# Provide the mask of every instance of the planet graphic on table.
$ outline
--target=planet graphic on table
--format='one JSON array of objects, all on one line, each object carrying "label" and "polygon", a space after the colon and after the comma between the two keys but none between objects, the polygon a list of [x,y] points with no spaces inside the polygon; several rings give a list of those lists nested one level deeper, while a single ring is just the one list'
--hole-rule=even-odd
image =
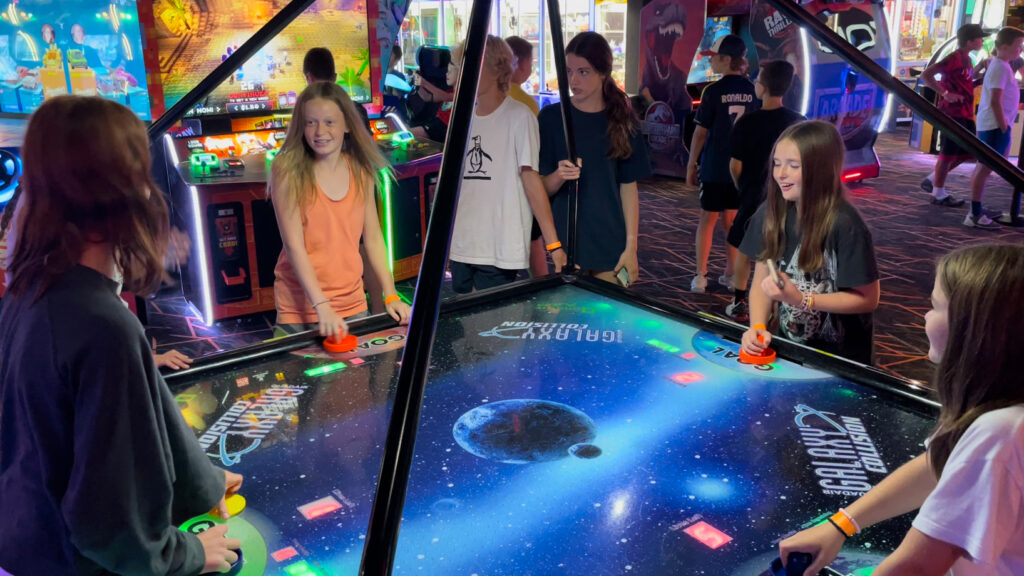
[{"label": "planet graphic on table", "polygon": [[520,464],[558,460],[570,456],[587,459],[599,457],[602,449],[591,443],[596,437],[596,428],[592,419],[578,409],[556,402],[531,399],[512,399],[485,404],[472,409],[460,416],[453,428],[454,439],[466,451],[479,457],[500,462]]}]

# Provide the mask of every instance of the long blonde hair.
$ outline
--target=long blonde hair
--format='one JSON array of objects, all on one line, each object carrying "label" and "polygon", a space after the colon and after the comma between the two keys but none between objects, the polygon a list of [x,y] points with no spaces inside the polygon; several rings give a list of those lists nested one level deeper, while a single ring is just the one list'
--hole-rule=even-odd
[{"label": "long blonde hair", "polygon": [[[807,121],[790,126],[778,139],[775,146],[785,140],[792,141],[800,153],[801,173],[801,192],[797,203],[798,209],[797,227],[802,233],[797,267],[806,273],[814,273],[824,265],[825,242],[835,225],[838,207],[846,202],[841,178],[844,153],[843,141],[833,124],[820,121]],[[783,197],[778,184],[772,176],[769,181],[766,199],[766,216],[763,231],[764,250],[758,259],[780,259],[785,251],[786,241],[785,232],[789,202]],[[772,160],[774,164],[775,151],[773,147]]]},{"label": "long blonde hair", "polygon": [[363,183],[378,178],[393,178],[392,168],[374,141],[361,115],[357,112],[356,107],[343,88],[331,82],[316,82],[311,84],[300,94],[295,105],[285,141],[280,152],[273,161],[272,173],[288,175],[289,181],[289,190],[269,192],[291,194],[301,210],[309,207],[315,201],[317,188],[314,170],[314,153],[304,135],[306,118],[305,105],[314,99],[323,99],[335,103],[342,112],[348,131],[345,136],[341,152],[349,159],[354,178]]}]

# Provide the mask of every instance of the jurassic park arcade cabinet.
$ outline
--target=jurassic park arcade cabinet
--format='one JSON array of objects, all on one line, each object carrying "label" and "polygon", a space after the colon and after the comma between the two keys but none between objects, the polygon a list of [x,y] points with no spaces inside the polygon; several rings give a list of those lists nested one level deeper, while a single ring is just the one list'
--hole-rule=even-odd
[{"label": "jurassic park arcade cabinet", "polygon": [[693,110],[693,100],[687,89],[687,81],[691,65],[704,34],[707,0],[651,0],[642,7],[640,20],[641,38],[641,55],[639,59],[639,97],[634,100],[640,104],[642,121],[641,129],[647,140],[652,167],[655,173],[675,177],[684,177],[688,160],[688,143],[686,139],[686,123]]}]

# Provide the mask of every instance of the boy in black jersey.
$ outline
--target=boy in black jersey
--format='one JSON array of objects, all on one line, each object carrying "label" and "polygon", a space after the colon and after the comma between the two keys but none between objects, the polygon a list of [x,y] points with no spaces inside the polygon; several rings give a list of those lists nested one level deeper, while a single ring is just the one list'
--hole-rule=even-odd
[{"label": "boy in black jersey", "polygon": [[[696,240],[697,271],[691,285],[691,292],[704,293],[707,285],[707,266],[715,224],[721,214],[723,230],[728,233],[739,205],[739,195],[729,172],[730,148],[730,134],[734,123],[746,113],[758,107],[753,84],[743,75],[747,66],[745,42],[738,36],[732,34],[721,37],[709,50],[700,54],[710,56],[712,70],[724,77],[705,88],[695,119],[697,125],[692,138],[689,163],[687,169],[687,183],[692,186],[697,185],[699,168],[701,215]],[[736,249],[730,244],[727,248],[727,261],[725,274],[718,279],[721,284],[731,286]]]},{"label": "boy in black jersey", "polygon": [[[730,246],[738,249],[743,239],[750,218],[764,200],[766,186],[769,176],[769,162],[774,145],[778,138],[789,126],[805,119],[802,115],[783,106],[783,98],[790,88],[794,75],[794,67],[785,60],[761,61],[759,73],[755,82],[755,93],[761,101],[761,109],[753,111],[736,121],[731,134],[731,155],[729,167],[733,181],[739,191],[740,205],[728,234],[727,240]],[[726,314],[738,322],[746,322],[748,313],[747,298],[747,289],[750,273],[749,259],[741,252],[737,252],[732,280],[734,295],[733,303],[726,308]]]}]

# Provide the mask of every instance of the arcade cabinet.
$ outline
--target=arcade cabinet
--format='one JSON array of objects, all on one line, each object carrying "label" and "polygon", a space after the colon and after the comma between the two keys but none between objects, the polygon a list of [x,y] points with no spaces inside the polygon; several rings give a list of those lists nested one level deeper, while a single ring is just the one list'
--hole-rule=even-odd
[{"label": "arcade cabinet", "polygon": [[[806,116],[833,123],[843,138],[846,149],[842,181],[858,181],[879,176],[880,166],[874,147],[891,96],[865,77],[861,76],[852,66],[825,46],[812,40],[810,44],[808,69],[813,73],[808,79],[810,107]],[[891,69],[889,26],[881,3],[867,2],[836,3],[824,0],[816,0],[804,6],[807,11],[825,23],[838,34],[885,69]]]},{"label": "arcade cabinet", "polygon": [[[381,105],[380,87],[371,80],[369,60],[354,68],[377,39],[364,4],[354,5],[341,12],[320,1],[307,10],[210,94],[162,139],[168,187],[176,213],[193,239],[193,253],[183,285],[185,296],[203,322],[210,324],[218,320],[274,310],[274,271],[282,246],[274,212],[266,193],[271,163],[285,140],[293,106],[306,83],[301,70],[301,54],[311,46],[326,45],[334,55],[341,84],[357,104],[366,107],[370,132],[396,171],[396,180],[378,190],[378,205],[390,262],[396,281],[418,275],[430,196],[440,168],[440,144],[414,138],[400,116]],[[164,86],[168,102],[176,101],[187,91],[179,76],[168,76]],[[236,48],[229,42],[238,31],[214,29],[207,44],[225,43],[224,59]],[[345,33],[337,33],[338,21]]]},{"label": "arcade cabinet", "polygon": [[[786,105],[802,113],[809,119],[818,119],[834,124],[842,137],[846,148],[843,181],[859,181],[878,176],[880,168],[874,145],[885,115],[890,96],[859,73],[839,56],[823,45],[813,40],[795,24],[780,14],[765,0],[754,0],[751,6],[749,31],[756,50],[751,62],[752,70],[759,59],[785,59],[793,64],[796,71],[793,88],[785,100]],[[816,0],[803,5],[805,9],[883,67],[890,70],[889,26],[881,3],[871,2],[836,3],[829,0]]]}]

